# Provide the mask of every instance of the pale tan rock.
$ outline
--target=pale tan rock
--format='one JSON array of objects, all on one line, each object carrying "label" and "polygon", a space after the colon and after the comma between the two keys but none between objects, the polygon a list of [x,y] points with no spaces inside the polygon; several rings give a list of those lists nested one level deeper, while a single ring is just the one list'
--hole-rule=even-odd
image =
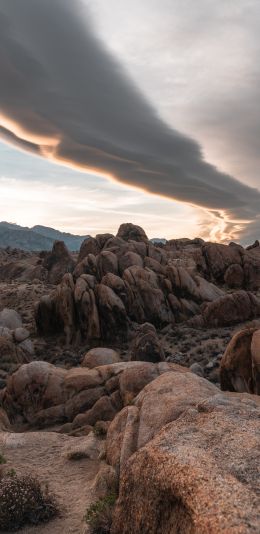
[{"label": "pale tan rock", "polygon": [[92,349],[86,353],[81,364],[84,367],[93,368],[98,366],[116,363],[120,361],[119,354],[115,350],[107,348],[101,347],[97,347]]},{"label": "pale tan rock", "polygon": [[139,532],[154,534],[257,534],[259,530],[259,500],[256,495],[259,490],[259,477],[257,476],[259,451],[259,406],[254,401],[254,396],[229,399],[223,395],[218,394],[184,412],[182,416],[162,428],[155,438],[129,458],[121,472],[119,500],[115,509],[112,534],[135,534]]}]

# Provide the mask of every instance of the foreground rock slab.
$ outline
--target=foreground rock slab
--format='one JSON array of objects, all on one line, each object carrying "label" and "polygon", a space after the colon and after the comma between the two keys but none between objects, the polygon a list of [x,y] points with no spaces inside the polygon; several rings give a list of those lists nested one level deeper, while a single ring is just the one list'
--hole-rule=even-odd
[{"label": "foreground rock slab", "polygon": [[126,463],[121,474],[120,495],[115,513],[112,534],[120,534],[255,534],[259,533],[259,500],[256,495],[259,490],[259,417],[260,413],[259,398],[247,395],[227,396],[218,394],[190,409],[175,421],[166,425],[156,437],[132,456]]}]

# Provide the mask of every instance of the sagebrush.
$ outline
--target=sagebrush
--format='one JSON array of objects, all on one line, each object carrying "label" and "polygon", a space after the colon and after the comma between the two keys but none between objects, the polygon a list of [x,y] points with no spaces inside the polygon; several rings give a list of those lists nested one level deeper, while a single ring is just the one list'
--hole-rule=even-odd
[{"label": "sagebrush", "polygon": [[8,475],[3,477],[0,481],[0,531],[15,531],[27,524],[32,524],[36,525],[42,522],[47,522],[59,513],[58,505],[56,499],[48,490],[47,486],[43,489],[37,479],[29,475],[23,476],[19,476],[12,473],[12,476]]},{"label": "sagebrush", "polygon": [[111,530],[113,515],[113,509],[117,498],[117,494],[112,493],[100,499],[91,505],[87,510],[85,517],[86,522],[90,525],[92,534],[109,534]]}]

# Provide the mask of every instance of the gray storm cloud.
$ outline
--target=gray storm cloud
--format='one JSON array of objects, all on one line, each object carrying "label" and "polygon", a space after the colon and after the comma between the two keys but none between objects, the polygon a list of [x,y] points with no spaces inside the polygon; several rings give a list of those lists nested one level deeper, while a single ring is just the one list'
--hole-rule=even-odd
[{"label": "gray storm cloud", "polygon": [[149,192],[186,202],[211,210],[217,217],[226,218],[230,229],[245,221],[253,224],[259,212],[260,191],[249,187],[204,161],[200,145],[168,126],[158,115],[130,79],[122,67],[108,51],[93,31],[91,19],[87,20],[78,0],[46,0],[39,2],[32,0],[0,0],[0,116],[0,134],[2,138],[23,148],[42,155],[110,175],[119,182],[141,188]]}]

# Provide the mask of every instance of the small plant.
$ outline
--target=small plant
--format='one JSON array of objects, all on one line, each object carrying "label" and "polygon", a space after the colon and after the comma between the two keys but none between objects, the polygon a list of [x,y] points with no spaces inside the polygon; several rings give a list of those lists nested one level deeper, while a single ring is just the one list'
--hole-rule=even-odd
[{"label": "small plant", "polygon": [[16,475],[16,473],[15,469],[11,468],[11,469],[7,471],[6,476],[12,477]]},{"label": "small plant", "polygon": [[6,460],[4,456],[3,457],[2,453],[0,453],[0,465],[6,464]]},{"label": "small plant", "polygon": [[93,431],[96,437],[101,439],[105,438],[105,437],[107,433],[107,426],[103,424],[99,424],[101,423],[100,421],[96,423],[93,429]]},{"label": "small plant", "polygon": [[8,474],[1,479],[0,484],[0,531],[8,532],[17,530],[26,524],[32,524],[36,525],[42,522],[47,522],[58,514],[58,506],[55,497],[50,494],[47,487],[43,490],[38,480],[30,476],[19,476],[14,473]]},{"label": "small plant", "polygon": [[83,459],[89,458],[89,457],[88,453],[83,450],[74,450],[70,452],[69,452],[67,456],[68,459],[71,460],[75,460],[75,461]]},{"label": "small plant", "polygon": [[117,494],[111,493],[100,499],[91,505],[87,510],[85,517],[85,521],[90,525],[92,534],[109,534],[111,530],[112,522],[113,509],[117,498]]}]

